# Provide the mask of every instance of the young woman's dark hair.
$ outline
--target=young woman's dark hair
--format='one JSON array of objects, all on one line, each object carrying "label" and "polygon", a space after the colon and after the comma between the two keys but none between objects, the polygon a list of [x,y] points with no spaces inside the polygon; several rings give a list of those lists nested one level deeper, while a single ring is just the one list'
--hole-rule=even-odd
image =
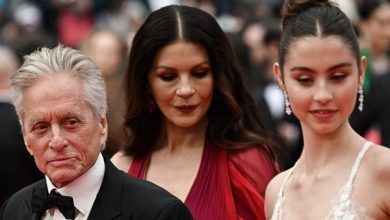
[{"label": "young woman's dark hair", "polygon": [[164,133],[162,126],[162,114],[157,107],[152,112],[148,111],[148,101],[152,98],[148,88],[148,82],[147,78],[157,53],[164,47],[178,40],[199,44],[206,50],[209,58],[215,84],[215,88],[212,102],[208,114],[209,121],[206,139],[219,147],[230,149],[238,149],[256,146],[262,148],[266,145],[273,148],[273,143],[268,130],[258,116],[257,108],[243,80],[243,76],[236,57],[228,40],[216,21],[212,16],[201,10],[183,6],[176,6],[172,5],[161,9],[151,14],[140,28],[134,39],[130,53],[127,77],[127,109],[125,125],[130,129],[130,136],[128,145],[125,150],[127,155],[144,155],[150,153],[156,146],[159,139]]},{"label": "young woman's dark hair", "polygon": [[279,49],[279,55],[280,57],[279,62],[282,72],[286,57],[289,52],[290,45],[295,41],[304,37],[313,36],[327,37],[328,36],[339,36],[351,49],[356,58],[358,66],[360,65],[360,51],[355,31],[349,19],[341,10],[328,0],[286,0],[286,1],[282,9],[282,31]]}]

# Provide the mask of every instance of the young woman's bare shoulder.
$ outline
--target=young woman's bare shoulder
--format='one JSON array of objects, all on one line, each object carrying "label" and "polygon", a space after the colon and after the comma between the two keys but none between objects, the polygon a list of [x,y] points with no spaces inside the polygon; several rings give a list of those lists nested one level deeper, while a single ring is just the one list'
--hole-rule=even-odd
[{"label": "young woman's bare shoulder", "polygon": [[376,177],[389,182],[390,184],[390,149],[380,145],[373,145],[371,150],[367,153],[367,162],[369,167],[372,171],[372,172]]},{"label": "young woman's bare shoulder", "polygon": [[371,150],[371,152],[368,152],[367,159],[368,167],[373,176],[372,183],[372,187],[377,193],[377,198],[380,202],[381,210],[384,210],[390,217],[390,157],[390,149],[380,145],[374,145]]},{"label": "young woman's bare shoulder", "polygon": [[285,171],[280,173],[273,178],[269,183],[266,190],[265,201],[265,211],[267,219],[270,219],[272,215],[275,203],[276,203],[278,193],[282,184],[282,183],[291,169]]},{"label": "young woman's bare shoulder", "polygon": [[133,157],[126,155],[123,151],[119,151],[111,157],[111,160],[114,165],[119,169],[125,172],[128,172],[130,166],[133,159]]}]

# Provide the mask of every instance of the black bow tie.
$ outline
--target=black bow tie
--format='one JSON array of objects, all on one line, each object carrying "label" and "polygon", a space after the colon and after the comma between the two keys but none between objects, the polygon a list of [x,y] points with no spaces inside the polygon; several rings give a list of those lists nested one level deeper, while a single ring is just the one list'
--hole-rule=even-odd
[{"label": "black bow tie", "polygon": [[63,196],[53,190],[48,195],[46,189],[34,188],[33,191],[32,202],[31,200],[32,212],[35,213],[41,214],[46,210],[55,207],[57,207],[66,219],[74,219],[75,217],[75,209],[73,201],[73,198],[69,196]]}]

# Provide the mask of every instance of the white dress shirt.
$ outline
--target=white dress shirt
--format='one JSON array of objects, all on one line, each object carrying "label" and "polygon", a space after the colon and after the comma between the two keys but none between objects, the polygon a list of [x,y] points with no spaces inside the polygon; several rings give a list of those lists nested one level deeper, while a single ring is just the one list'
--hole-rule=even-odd
[{"label": "white dress shirt", "polygon": [[[46,178],[45,176],[49,194],[53,188],[62,195],[72,197],[76,208],[76,216],[75,220],[87,220],[98,192],[101,186],[103,180],[105,169],[105,165],[103,157],[100,153],[94,165],[86,172],[75,180],[69,184],[61,188],[57,189],[46,175]],[[65,218],[57,208],[53,208],[46,211],[43,215],[42,220],[64,220]]]}]

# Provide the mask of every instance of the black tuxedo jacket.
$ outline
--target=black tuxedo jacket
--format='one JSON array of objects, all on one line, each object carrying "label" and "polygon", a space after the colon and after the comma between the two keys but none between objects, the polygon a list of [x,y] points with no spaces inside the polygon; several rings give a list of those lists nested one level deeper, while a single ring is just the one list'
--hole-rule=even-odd
[{"label": "black tuxedo jacket", "polygon": [[[100,189],[95,200],[88,219],[93,220],[152,220],[156,219],[163,220],[191,220],[192,216],[183,203],[163,189],[149,182],[131,177],[127,173],[120,171],[112,164],[108,158],[104,157],[105,165],[106,165],[104,178]],[[46,183],[44,179],[24,188],[12,196],[4,205],[1,211],[0,216],[0,220],[36,220],[41,219],[39,215],[33,214],[31,208],[32,188],[43,188],[47,190]]]},{"label": "black tuxedo jacket", "polygon": [[26,149],[17,116],[14,107],[11,103],[0,101],[0,181],[0,208],[8,198],[22,188],[31,184],[43,178],[43,175],[36,166],[33,158]]}]

